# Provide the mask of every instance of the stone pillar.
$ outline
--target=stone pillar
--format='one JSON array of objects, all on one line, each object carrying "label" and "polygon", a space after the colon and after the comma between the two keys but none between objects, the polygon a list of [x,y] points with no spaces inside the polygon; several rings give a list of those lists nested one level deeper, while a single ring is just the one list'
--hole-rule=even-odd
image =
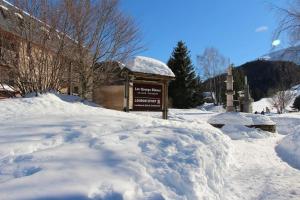
[{"label": "stone pillar", "polygon": [[230,66],[227,71],[227,78],[225,82],[226,82],[226,111],[228,112],[232,112],[234,111],[233,100],[234,100],[233,97],[234,93],[233,88],[233,82],[232,67]]},{"label": "stone pillar", "polygon": [[243,101],[244,107],[243,112],[250,113],[252,113],[252,107],[253,99],[251,97],[249,89],[249,85],[247,80],[247,76],[245,76],[245,80],[244,93],[244,97]]}]

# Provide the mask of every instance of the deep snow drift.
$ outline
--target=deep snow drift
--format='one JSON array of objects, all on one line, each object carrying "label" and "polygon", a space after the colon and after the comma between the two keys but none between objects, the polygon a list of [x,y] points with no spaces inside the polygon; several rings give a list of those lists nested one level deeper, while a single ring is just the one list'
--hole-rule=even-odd
[{"label": "deep snow drift", "polygon": [[[147,113],[129,114],[86,105],[88,101],[83,103],[77,97],[59,96],[52,94],[48,94],[38,97],[19,99],[0,100],[0,199],[46,199],[57,200],[61,199],[78,200],[96,199],[107,200],[131,200],[135,199],[160,200],[203,200],[236,200],[245,199],[300,200],[300,173],[287,158],[293,156],[297,159],[298,137],[283,136],[281,131],[288,131],[284,125],[288,117],[289,126],[297,127],[300,117],[300,113],[277,115],[272,115],[272,121],[276,121],[279,134],[269,137],[253,137],[259,134],[256,129],[245,130],[245,126],[241,127],[230,127],[226,126],[221,130],[212,127],[206,121],[220,113],[196,109],[171,109],[169,113],[170,117],[169,121],[158,119],[162,113]],[[226,135],[234,134],[242,137],[231,140]],[[285,147],[279,157],[276,150],[280,146]],[[290,141],[296,148],[290,148]],[[245,137],[244,132],[252,134]]]},{"label": "deep snow drift", "polygon": [[278,154],[283,160],[287,162],[292,166],[296,168],[300,169],[300,125],[296,126],[296,131],[282,139],[278,145],[277,144],[276,150]]},{"label": "deep snow drift", "polygon": [[39,97],[7,100],[0,101],[0,199],[113,199],[118,200],[157,199],[224,199],[223,195],[225,172],[230,164],[231,140],[216,129],[205,123],[195,123],[176,121],[168,121],[119,112],[85,105],[67,98],[69,102],[65,101],[53,94],[47,94]]}]

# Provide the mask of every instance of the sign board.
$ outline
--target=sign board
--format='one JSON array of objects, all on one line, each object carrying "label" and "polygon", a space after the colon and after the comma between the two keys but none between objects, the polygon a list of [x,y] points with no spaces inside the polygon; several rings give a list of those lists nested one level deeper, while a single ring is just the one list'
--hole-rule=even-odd
[{"label": "sign board", "polygon": [[162,111],[162,85],[157,84],[137,83],[133,83],[133,110],[138,111]]}]

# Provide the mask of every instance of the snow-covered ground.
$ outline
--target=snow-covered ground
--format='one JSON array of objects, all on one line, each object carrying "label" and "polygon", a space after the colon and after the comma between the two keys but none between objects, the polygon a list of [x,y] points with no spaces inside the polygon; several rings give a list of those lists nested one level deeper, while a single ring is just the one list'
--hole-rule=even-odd
[{"label": "snow-covered ground", "polygon": [[[131,200],[135,199],[160,200],[193,200],[278,199],[282,200],[291,199],[300,199],[300,172],[288,159],[294,151],[292,148],[284,148],[279,158],[276,151],[281,144],[285,146],[286,142],[296,142],[291,137],[282,135],[288,131],[284,125],[289,117],[289,126],[296,127],[300,119],[300,114],[273,115],[271,119],[279,124],[278,133],[270,137],[264,137],[257,139],[253,136],[237,138],[232,140],[220,130],[213,127],[207,123],[210,118],[217,115],[222,110],[210,108],[214,112],[203,109],[170,109],[168,121],[160,119],[162,113],[125,113],[105,109],[78,102],[77,98],[48,94],[38,97],[19,99],[0,100],[0,199],[61,199],[84,200],[88,199],[115,200]],[[289,129],[290,133],[296,134],[296,129]],[[255,129],[251,129],[254,135],[259,132]],[[244,129],[238,128],[236,133]]]},{"label": "snow-covered ground", "polygon": [[282,161],[280,157],[276,154],[275,148],[277,144],[282,138],[283,136],[279,135],[276,137],[272,137],[247,141],[243,140],[236,140],[232,142],[235,148],[233,155],[237,162],[237,167],[233,167],[226,175],[226,181],[224,194],[227,199],[236,200],[245,199],[250,200],[296,200],[300,199],[300,171],[291,167],[287,163]]},{"label": "snow-covered ground", "polygon": [[109,110],[85,105],[79,102],[67,102],[52,93],[40,97],[0,101],[0,199],[133,199],[222,199],[224,179],[224,174],[230,163],[230,140],[218,130],[205,123],[193,123],[181,121],[169,121]]}]

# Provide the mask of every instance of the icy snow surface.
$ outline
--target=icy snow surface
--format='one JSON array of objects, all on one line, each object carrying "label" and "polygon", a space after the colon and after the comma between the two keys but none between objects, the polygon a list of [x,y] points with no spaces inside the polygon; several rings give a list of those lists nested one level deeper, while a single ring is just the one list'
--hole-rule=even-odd
[{"label": "icy snow surface", "polygon": [[152,58],[140,56],[136,56],[135,58],[126,64],[126,68],[134,72],[138,72],[145,73],[160,75],[164,76],[175,77],[175,76],[171,69],[164,63],[158,60]]},{"label": "icy snow surface", "polygon": [[65,101],[53,94],[47,94],[39,97],[7,100],[0,101],[0,199],[93,199],[118,199],[131,200],[146,199],[150,200],[167,199],[173,200],[180,199],[222,199],[224,179],[224,174],[230,163],[230,139],[207,123],[195,123],[176,121],[169,121],[109,110],[97,107],[88,106],[69,98]]}]

